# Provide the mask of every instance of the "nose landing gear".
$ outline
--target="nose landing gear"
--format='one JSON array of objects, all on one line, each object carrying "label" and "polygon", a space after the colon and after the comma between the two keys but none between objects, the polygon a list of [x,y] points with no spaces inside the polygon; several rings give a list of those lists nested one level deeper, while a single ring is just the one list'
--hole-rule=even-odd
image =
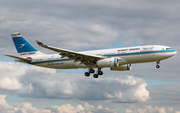
[{"label": "nose landing gear", "polygon": [[156,68],[160,68],[160,64],[159,66],[160,61],[157,61],[157,63]]}]

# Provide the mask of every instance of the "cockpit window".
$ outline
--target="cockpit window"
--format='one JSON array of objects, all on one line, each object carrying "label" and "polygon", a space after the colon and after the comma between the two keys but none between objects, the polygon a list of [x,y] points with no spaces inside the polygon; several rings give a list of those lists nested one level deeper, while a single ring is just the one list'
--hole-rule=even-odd
[{"label": "cockpit window", "polygon": [[172,50],[172,48],[166,48],[166,50]]}]

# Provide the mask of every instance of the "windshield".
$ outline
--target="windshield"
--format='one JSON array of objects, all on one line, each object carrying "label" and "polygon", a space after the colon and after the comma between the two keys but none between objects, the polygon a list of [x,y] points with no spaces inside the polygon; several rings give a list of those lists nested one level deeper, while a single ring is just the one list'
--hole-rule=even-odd
[{"label": "windshield", "polygon": [[166,50],[172,50],[172,48],[166,48]]}]

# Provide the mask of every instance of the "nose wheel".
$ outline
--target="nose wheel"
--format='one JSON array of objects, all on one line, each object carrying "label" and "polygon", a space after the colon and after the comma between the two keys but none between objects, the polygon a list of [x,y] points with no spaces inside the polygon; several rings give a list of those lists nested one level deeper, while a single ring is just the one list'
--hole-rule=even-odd
[{"label": "nose wheel", "polygon": [[160,65],[156,65],[156,68],[160,68]]},{"label": "nose wheel", "polygon": [[160,61],[157,61],[157,63],[156,68],[160,68],[160,64],[159,66]]}]

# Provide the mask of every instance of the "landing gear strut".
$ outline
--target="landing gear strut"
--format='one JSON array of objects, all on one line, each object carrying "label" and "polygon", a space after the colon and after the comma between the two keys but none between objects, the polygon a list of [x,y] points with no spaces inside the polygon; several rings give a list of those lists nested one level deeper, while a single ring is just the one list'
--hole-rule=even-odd
[{"label": "landing gear strut", "polygon": [[160,61],[157,61],[157,63],[156,68],[160,68],[160,64],[159,66]]},{"label": "landing gear strut", "polygon": [[94,69],[90,69],[89,72],[90,73],[94,73],[96,71]]},{"label": "landing gear strut", "polygon": [[99,68],[97,74],[99,75],[103,75],[103,71],[102,73],[101,68]]}]

